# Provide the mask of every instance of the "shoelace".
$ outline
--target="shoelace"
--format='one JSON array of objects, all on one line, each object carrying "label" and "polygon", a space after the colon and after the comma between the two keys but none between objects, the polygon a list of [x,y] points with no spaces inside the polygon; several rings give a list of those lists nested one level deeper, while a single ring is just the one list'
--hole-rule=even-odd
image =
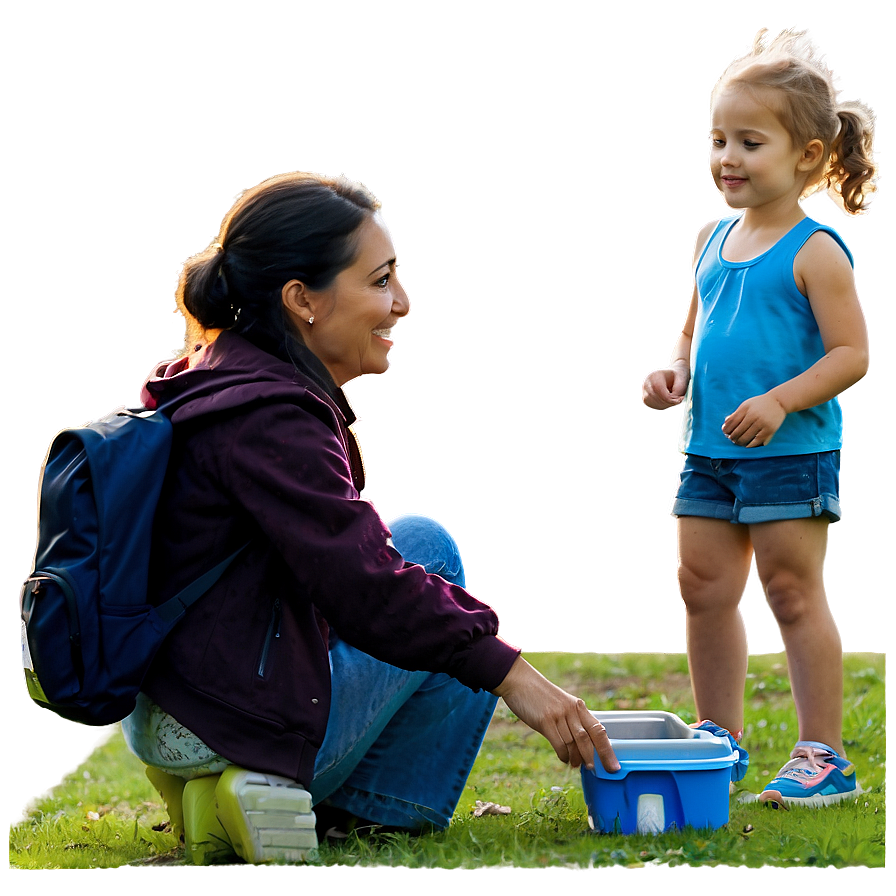
[{"label": "shoelace", "polygon": [[[824,758],[831,755],[825,752],[817,751],[810,747],[802,746],[796,746],[792,752],[792,758],[782,769],[778,777],[789,777],[796,778],[800,776],[816,775],[824,769]],[[816,760],[816,756],[822,759],[823,765],[819,765]],[[808,767],[804,764],[808,760]]]}]

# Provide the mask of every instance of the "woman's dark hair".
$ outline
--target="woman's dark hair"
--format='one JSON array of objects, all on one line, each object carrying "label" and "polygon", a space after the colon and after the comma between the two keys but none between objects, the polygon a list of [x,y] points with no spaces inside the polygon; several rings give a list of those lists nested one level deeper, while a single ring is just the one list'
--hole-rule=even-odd
[{"label": "woman's dark hair", "polygon": [[244,192],[225,216],[216,239],[203,251],[186,261],[178,284],[177,303],[205,329],[227,329],[240,334],[262,349],[288,361],[291,339],[300,338],[286,320],[280,291],[287,281],[298,279],[312,289],[326,288],[354,259],[357,248],[355,235],[359,227],[377,211],[380,202],[363,186],[345,179],[298,172],[273,177]]}]

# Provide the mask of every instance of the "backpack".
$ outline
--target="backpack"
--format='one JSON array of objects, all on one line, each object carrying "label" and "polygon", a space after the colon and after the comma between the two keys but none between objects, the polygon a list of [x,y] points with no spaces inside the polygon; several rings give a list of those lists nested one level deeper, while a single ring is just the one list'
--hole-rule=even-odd
[{"label": "backpack", "polygon": [[38,539],[33,570],[21,593],[22,651],[28,692],[35,702],[65,718],[89,725],[104,725],[119,721],[132,712],[144,677],[161,643],[189,607],[216,582],[245,546],[157,608],[146,603],[153,520],[169,458],[174,427],[163,412],[122,408],[82,427],[64,430],[53,439],[41,472],[38,513]]}]

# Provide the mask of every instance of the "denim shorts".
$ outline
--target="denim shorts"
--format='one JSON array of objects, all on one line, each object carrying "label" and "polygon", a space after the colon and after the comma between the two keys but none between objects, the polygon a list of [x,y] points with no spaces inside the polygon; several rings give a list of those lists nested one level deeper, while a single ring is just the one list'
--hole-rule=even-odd
[{"label": "denim shorts", "polygon": [[681,482],[672,511],[674,516],[695,516],[726,520],[735,523],[750,524],[801,518],[824,517],[833,523],[840,519],[839,488],[840,451],[828,451],[823,453],[749,459],[714,459],[696,455],[686,455],[685,465],[680,475]]}]

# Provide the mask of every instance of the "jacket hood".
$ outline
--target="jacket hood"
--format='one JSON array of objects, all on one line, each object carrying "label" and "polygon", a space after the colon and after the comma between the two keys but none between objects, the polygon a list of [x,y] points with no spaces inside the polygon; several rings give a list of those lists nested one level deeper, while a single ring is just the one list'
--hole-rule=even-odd
[{"label": "jacket hood", "polygon": [[259,401],[282,400],[304,403],[322,402],[337,414],[344,426],[350,426],[356,418],[341,389],[337,387],[320,361],[307,349],[302,350],[297,364],[286,362],[258,348],[240,335],[224,330],[215,341],[190,355],[159,364],[144,384],[141,394],[143,405],[149,409],[161,409],[175,423],[182,423],[205,415],[229,410]]}]

